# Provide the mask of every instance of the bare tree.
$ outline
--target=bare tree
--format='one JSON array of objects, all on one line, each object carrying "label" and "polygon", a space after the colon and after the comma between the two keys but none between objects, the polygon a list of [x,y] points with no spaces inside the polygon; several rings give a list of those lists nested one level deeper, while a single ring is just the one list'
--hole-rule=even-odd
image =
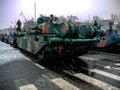
[{"label": "bare tree", "polygon": [[22,29],[23,30],[25,31],[30,29],[34,27],[35,25],[34,18],[30,18],[32,19],[25,21],[23,26]]},{"label": "bare tree", "polygon": [[71,15],[67,17],[67,21],[74,22],[76,22],[80,19],[76,16]]},{"label": "bare tree", "polygon": [[66,17],[62,16],[58,17],[60,23],[63,23],[67,22],[67,21]]},{"label": "bare tree", "polygon": [[101,20],[101,17],[100,17],[96,15],[97,16],[93,16],[93,21],[96,21],[94,20],[99,21]]},{"label": "bare tree", "polygon": [[115,14],[111,14],[111,19],[114,21],[118,19],[119,17]]},{"label": "bare tree", "polygon": [[116,26],[120,31],[120,15],[112,14],[111,15],[111,20],[113,20],[113,21],[116,25]]},{"label": "bare tree", "polygon": [[62,22],[69,22],[76,23],[80,23],[79,18],[76,16],[71,15],[66,17],[62,16],[58,17],[59,21]]}]

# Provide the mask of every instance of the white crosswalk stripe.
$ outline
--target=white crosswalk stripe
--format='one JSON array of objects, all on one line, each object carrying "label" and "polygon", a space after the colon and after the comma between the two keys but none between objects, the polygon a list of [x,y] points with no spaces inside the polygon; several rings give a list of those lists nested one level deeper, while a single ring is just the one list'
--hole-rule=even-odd
[{"label": "white crosswalk stripe", "polygon": [[64,90],[80,90],[80,89],[73,85],[61,78],[55,78],[57,79],[52,79],[51,81]]},{"label": "white crosswalk stripe", "polygon": [[[75,74],[74,75],[74,76],[87,82],[97,86],[105,90],[118,90],[120,89],[111,85],[101,81],[91,77],[81,73],[77,73]],[[108,89],[109,88],[111,89]]]},{"label": "white crosswalk stripe", "polygon": [[32,84],[28,84],[30,85],[27,85],[19,87],[20,90],[39,90]]},{"label": "white crosswalk stripe", "polygon": [[89,71],[91,71],[102,75],[116,80],[120,81],[120,76],[109,73],[101,70],[95,69],[91,70]]}]

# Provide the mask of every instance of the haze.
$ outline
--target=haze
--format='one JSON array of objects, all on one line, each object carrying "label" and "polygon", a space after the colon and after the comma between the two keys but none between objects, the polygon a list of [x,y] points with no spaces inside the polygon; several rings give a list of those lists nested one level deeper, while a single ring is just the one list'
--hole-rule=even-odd
[{"label": "haze", "polygon": [[97,15],[105,19],[111,18],[110,17],[110,15],[113,14],[120,14],[120,0],[1,0],[0,3],[1,8],[0,9],[1,12],[0,17],[0,28],[4,28],[9,26],[10,25],[15,24],[15,22],[19,19],[23,22],[24,22],[24,18],[18,14],[22,13],[21,12],[24,14],[27,19],[31,19],[33,17],[34,19],[34,4],[36,1],[36,14],[37,18],[40,14],[48,15],[52,14],[58,16],[67,16],[72,14],[73,15],[78,16],[80,20],[89,20],[93,16]]}]

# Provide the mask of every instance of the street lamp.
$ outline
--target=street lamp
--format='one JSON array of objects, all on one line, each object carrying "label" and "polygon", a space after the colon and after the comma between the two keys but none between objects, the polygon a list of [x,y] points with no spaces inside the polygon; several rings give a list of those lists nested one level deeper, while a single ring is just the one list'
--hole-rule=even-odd
[{"label": "street lamp", "polygon": [[34,2],[34,11],[35,23],[35,27],[36,25],[36,0]]},{"label": "street lamp", "polygon": [[27,23],[27,20],[24,14],[21,12],[19,15],[23,17],[24,17],[24,18]]}]

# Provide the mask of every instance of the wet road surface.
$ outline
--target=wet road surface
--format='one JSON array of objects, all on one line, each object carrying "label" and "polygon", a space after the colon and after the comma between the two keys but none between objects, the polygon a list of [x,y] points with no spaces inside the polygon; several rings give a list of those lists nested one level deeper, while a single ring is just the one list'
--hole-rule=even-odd
[{"label": "wet road surface", "polygon": [[[6,44],[2,43],[0,43],[0,90],[49,90],[47,89],[52,90],[62,90],[59,87],[54,84],[51,84],[53,83],[49,80],[56,78],[57,77],[58,76],[56,75],[51,75],[51,74],[50,70],[49,72],[45,69],[42,67],[39,68],[39,67],[34,64],[36,63],[34,63],[24,56],[16,49],[13,48]],[[48,77],[49,75],[49,79]],[[53,77],[55,76],[56,76],[56,77]]]},{"label": "wet road surface", "polygon": [[118,88],[120,88],[120,56],[119,54],[115,54],[100,52],[91,52],[87,54],[79,57],[80,58],[87,63],[88,63],[88,67],[89,71],[88,69],[90,76],[91,77],[92,77],[98,80],[100,80],[104,82],[114,86]]},{"label": "wet road surface", "polygon": [[[105,84],[101,79],[99,82],[99,78],[95,78],[98,76],[92,75],[94,76],[89,76],[82,73],[77,73],[73,75],[80,78],[75,79],[66,77],[67,76],[59,75],[52,71],[51,71],[40,65],[31,61],[30,59],[26,57],[22,54],[21,54],[19,50],[12,47],[8,44],[6,44],[2,42],[0,42],[0,90],[104,90],[102,89],[111,90],[119,90],[118,86],[119,86],[119,82],[115,83],[117,84],[117,86],[112,85],[106,82]],[[116,74],[116,71],[111,74],[115,74],[114,73],[117,75],[117,78],[120,78],[118,75],[120,74],[119,71],[119,69],[116,70],[119,72]],[[97,66],[96,68],[92,68],[91,70],[98,68]],[[119,62],[117,62],[116,65],[119,65]],[[116,69],[116,67],[112,67],[115,69]],[[120,80],[116,80],[114,81],[118,81]],[[105,88],[102,87],[105,86]],[[95,71],[90,71],[93,72]],[[90,67],[92,67],[91,65]]]}]

